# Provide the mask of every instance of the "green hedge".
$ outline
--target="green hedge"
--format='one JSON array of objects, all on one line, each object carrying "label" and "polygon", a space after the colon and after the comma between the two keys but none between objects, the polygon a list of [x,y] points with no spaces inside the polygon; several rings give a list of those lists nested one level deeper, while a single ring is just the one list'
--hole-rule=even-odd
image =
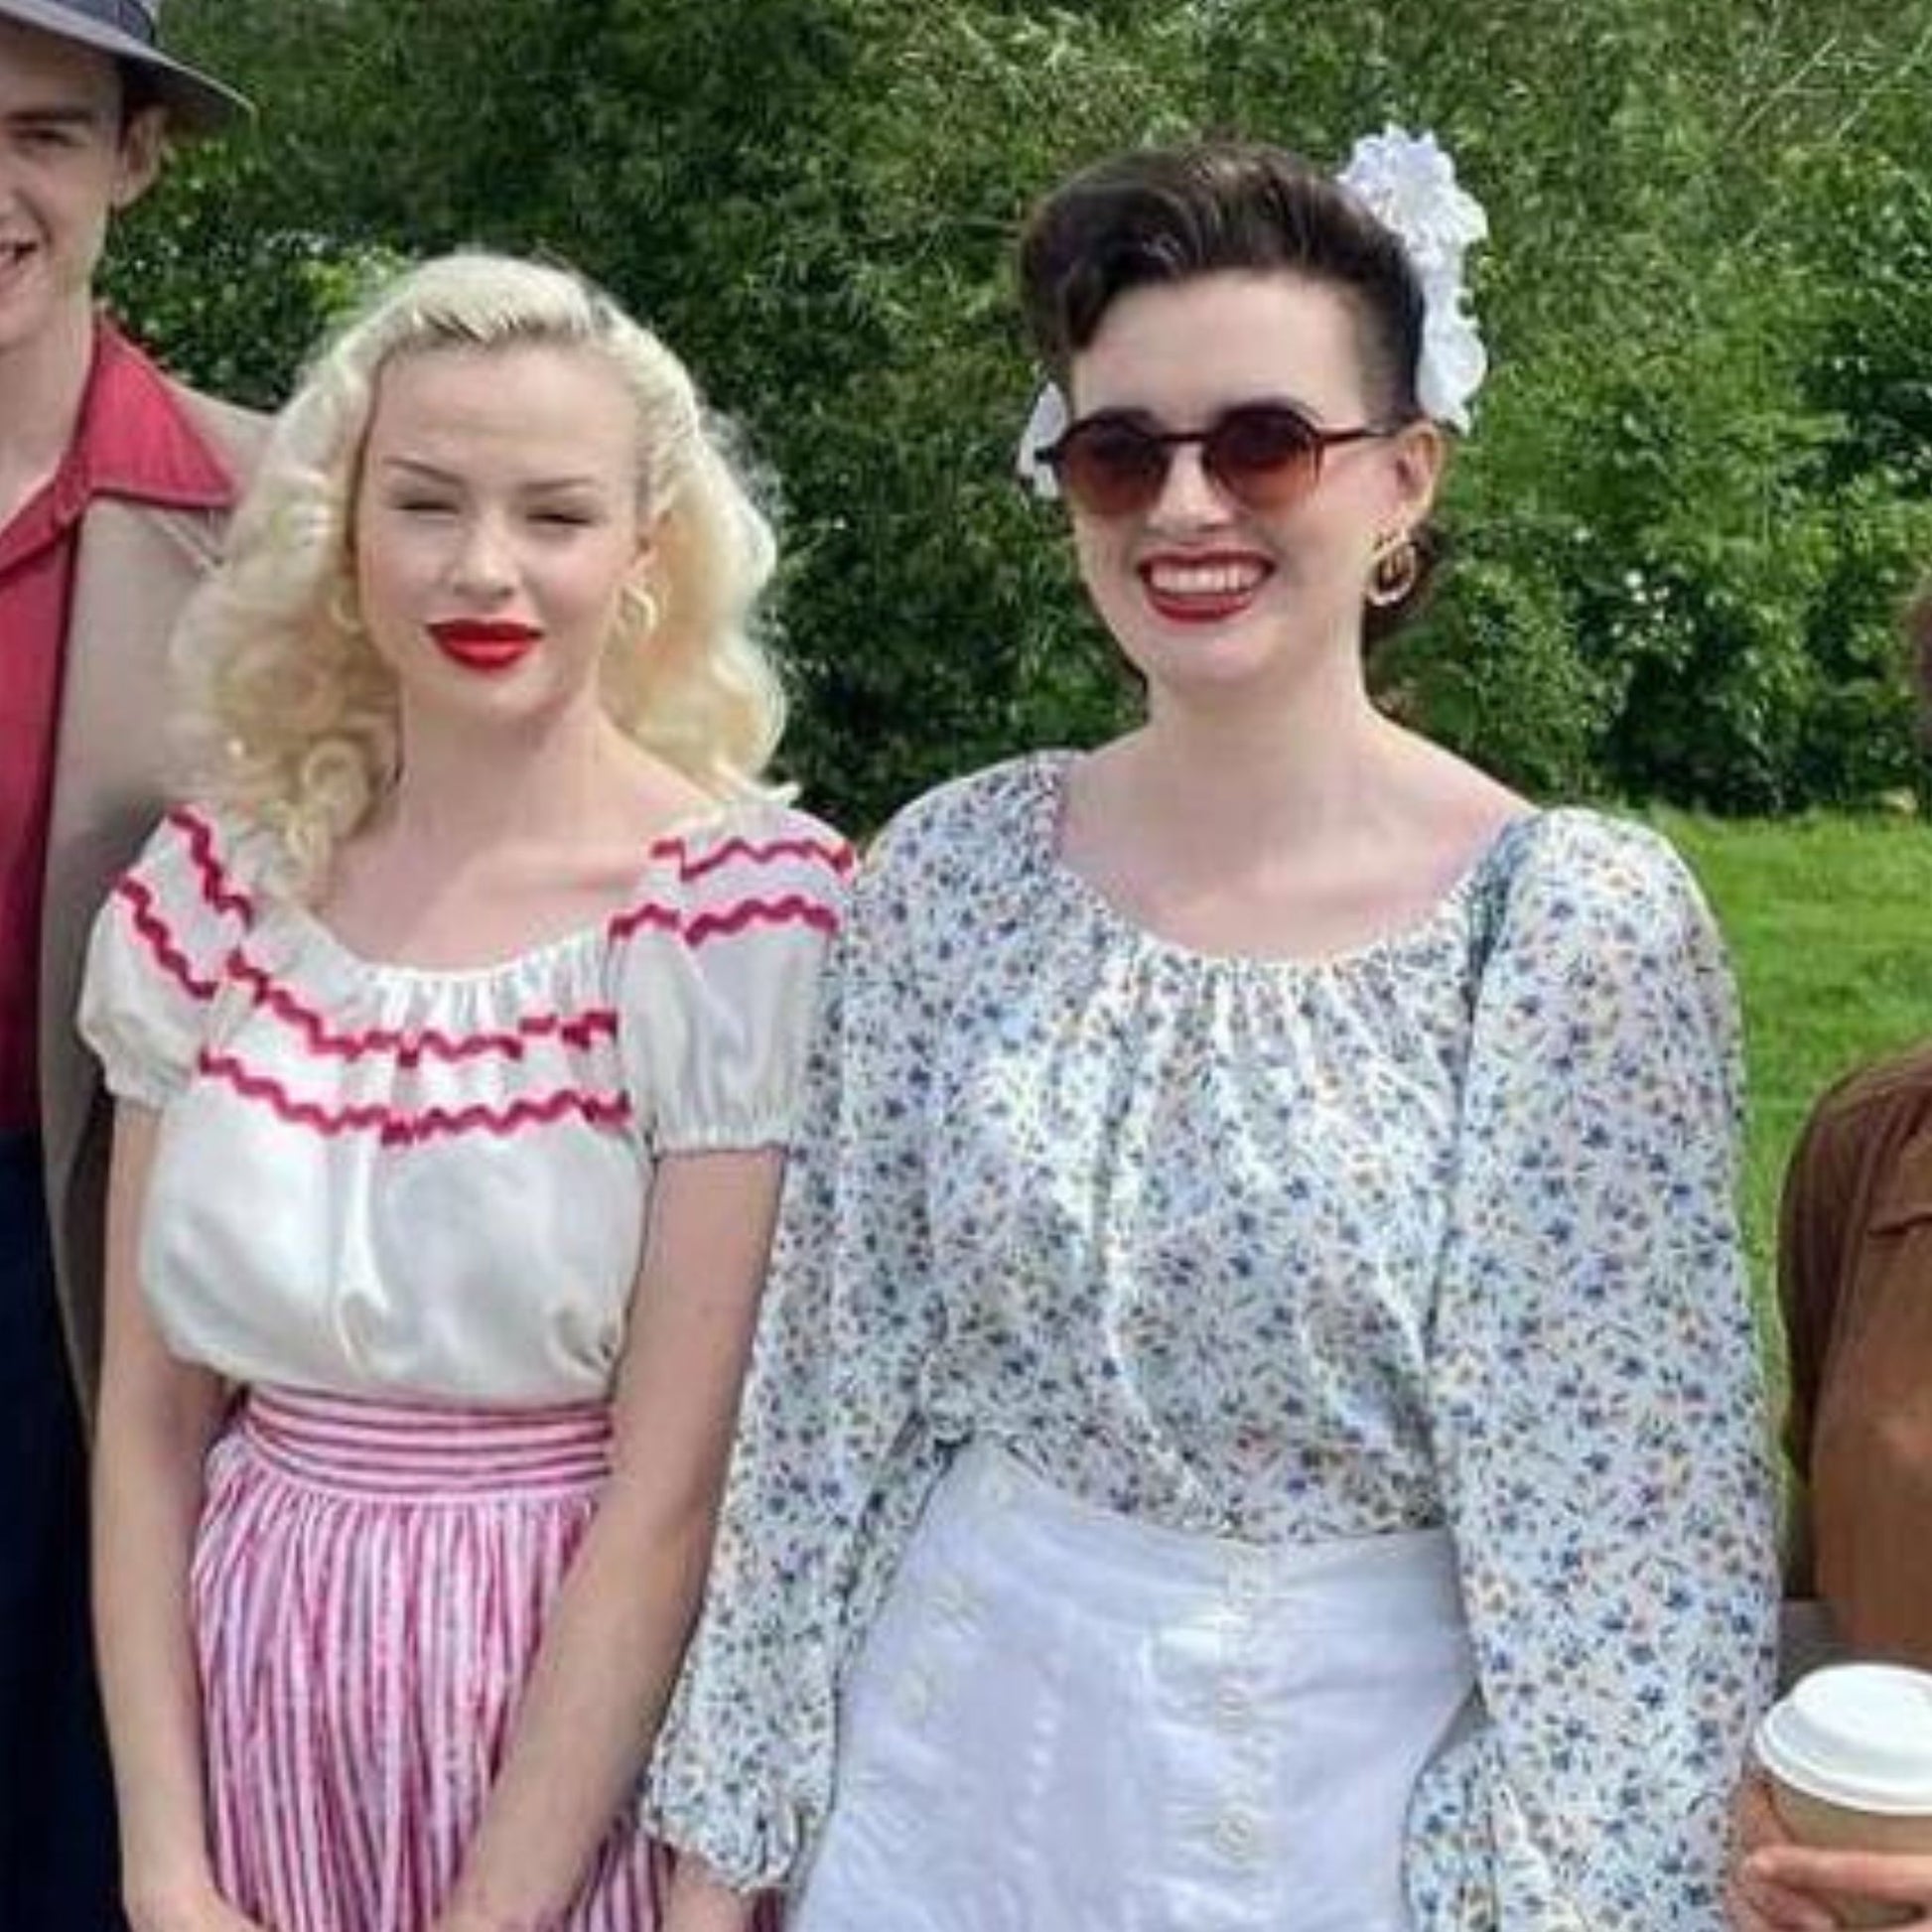
[{"label": "green hedge", "polygon": [[1054,516],[1018,495],[1008,462],[1032,390],[1007,275],[1011,236],[1030,199],[1074,164],[1120,144],[1214,129],[1270,136],[1326,159],[1389,117],[1439,130],[1493,217],[1477,294],[1496,368],[1447,501],[1456,567],[1427,625],[1376,666],[1391,704],[1534,790],[1612,791],[1741,812],[1874,801],[1922,782],[1892,624],[1898,601],[1932,543],[1932,183],[1921,155],[1932,47],[1912,9],[1836,0],[1103,0],[1054,6],[963,0],[353,0],[294,9],[177,0],[170,30],[264,105],[257,134],[191,157],[123,235],[113,291],[134,324],[181,368],[244,398],[275,397],[324,317],[369,263],[473,240],[563,255],[609,283],[680,347],[783,482],[787,642],[800,704],[788,759],[828,810],[865,824],[931,779],[1026,743],[1092,738],[1130,701],[1075,591]]}]

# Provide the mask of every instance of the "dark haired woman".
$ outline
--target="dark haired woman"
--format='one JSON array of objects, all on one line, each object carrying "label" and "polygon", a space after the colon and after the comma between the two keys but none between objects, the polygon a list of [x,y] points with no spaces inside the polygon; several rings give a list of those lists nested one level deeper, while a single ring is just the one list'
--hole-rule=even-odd
[{"label": "dark haired woman", "polygon": [[1419,592],[1446,439],[1481,369],[1458,271],[1481,218],[1432,142],[1364,142],[1341,186],[1273,149],[1216,145],[1116,159],[1065,186],[1035,214],[1021,253],[1029,320],[1066,401],[1030,463],[1058,485],[1093,606],[1148,689],[1146,724],[1094,753],[1031,756],[947,787],[903,813],[880,845],[837,952],[707,1607],[651,1797],[668,1837],[692,1851],[671,1924],[734,1924],[731,1890],[791,1884],[801,1932],[1476,1931],[1694,1932],[1719,1925],[1725,1807],[1767,1669],[1773,1569],[1757,1375],[1733,1219],[1732,991],[1709,917],[1681,864],[1652,833],[1582,811],[1543,812],[1374,710],[1363,687],[1363,636]]}]

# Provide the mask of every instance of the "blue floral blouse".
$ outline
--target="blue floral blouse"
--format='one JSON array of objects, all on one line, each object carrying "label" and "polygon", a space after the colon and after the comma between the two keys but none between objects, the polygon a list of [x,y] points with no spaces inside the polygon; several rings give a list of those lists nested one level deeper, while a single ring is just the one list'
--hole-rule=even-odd
[{"label": "blue floral blouse", "polygon": [[1408,1883],[1419,1932],[1716,1932],[1726,1798],[1769,1675],[1775,1590],[1769,1461],[1733,1198],[1738,1068],[1732,991],[1717,935],[1688,873],[1657,835],[1581,809],[1521,818],[1417,926],[1311,963],[1203,956],[1131,925],[1056,856],[1064,755],[1048,753],[947,786],[900,816],[864,872],[832,962],[706,1608],[651,1774],[646,1807],[658,1829],[744,1888],[784,1883],[827,1815],[839,1686],[935,1480],[962,1443],[983,1436],[1063,1489],[1157,1524],[1275,1545],[1447,1525],[1458,1555],[1483,1716],[1430,1766],[1412,1804]]}]

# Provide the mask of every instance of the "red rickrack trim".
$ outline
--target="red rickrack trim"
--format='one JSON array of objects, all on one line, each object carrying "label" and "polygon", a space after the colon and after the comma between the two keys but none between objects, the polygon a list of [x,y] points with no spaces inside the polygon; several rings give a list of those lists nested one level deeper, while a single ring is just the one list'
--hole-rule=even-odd
[{"label": "red rickrack trim", "polygon": [[249,990],[254,1002],[302,1035],[310,1050],[320,1056],[349,1060],[377,1053],[393,1053],[400,1068],[414,1068],[426,1058],[452,1063],[495,1053],[520,1061],[530,1040],[555,1038],[572,1047],[587,1047],[600,1037],[617,1037],[618,1016],[614,1008],[591,1008],[569,1017],[549,1012],[518,1021],[512,1030],[453,1037],[432,1027],[415,1034],[381,1028],[352,1033],[332,1031],[323,1015],[303,1003],[237,947],[226,960],[229,977]]},{"label": "red rickrack trim", "polygon": [[687,944],[695,948],[712,938],[734,935],[758,924],[804,924],[829,934],[837,930],[838,913],[822,901],[795,894],[776,899],[744,899],[717,912],[698,912],[685,922],[683,935]]},{"label": "red rickrack trim", "polygon": [[715,911],[684,912],[656,901],[647,901],[613,916],[608,927],[610,939],[621,940],[645,927],[679,934],[687,946],[695,948],[712,939],[736,935],[755,925],[804,924],[830,934],[837,930],[838,914],[833,907],[806,896],[796,894],[773,899],[746,898]]},{"label": "red rickrack trim", "polygon": [[166,821],[186,835],[190,857],[197,869],[204,900],[216,912],[237,916],[245,923],[253,923],[254,901],[229,886],[227,873],[215,851],[215,834],[211,825],[191,807],[179,806],[168,812]]},{"label": "red rickrack trim", "polygon": [[856,866],[856,851],[847,841],[795,836],[759,843],[735,835],[699,859],[690,859],[687,842],[678,836],[664,839],[651,848],[653,857],[676,858],[680,882],[691,883],[739,858],[760,866],[782,858],[797,858],[818,862],[841,878],[849,875]]},{"label": "red rickrack trim", "polygon": [[624,938],[644,927],[677,933],[684,922],[678,909],[653,901],[644,901],[637,905],[613,915],[608,924],[608,936],[613,940]]},{"label": "red rickrack trim", "polygon": [[200,1074],[221,1080],[242,1097],[263,1103],[286,1124],[308,1127],[330,1139],[357,1132],[373,1132],[383,1145],[411,1145],[480,1131],[501,1140],[528,1126],[549,1125],[574,1116],[593,1126],[621,1126],[632,1112],[627,1094],[591,1094],[563,1088],[539,1100],[520,1099],[498,1109],[475,1103],[461,1108],[434,1107],[406,1115],[378,1102],[332,1109],[292,1097],[278,1079],[250,1072],[235,1056],[203,1050],[197,1060]]},{"label": "red rickrack trim", "polygon": [[213,999],[219,980],[205,978],[196,973],[190,960],[178,945],[173,931],[155,908],[155,896],[145,882],[128,874],[116,882],[112,894],[130,908],[136,931],[146,943],[158,964],[195,1000],[204,1004]]}]

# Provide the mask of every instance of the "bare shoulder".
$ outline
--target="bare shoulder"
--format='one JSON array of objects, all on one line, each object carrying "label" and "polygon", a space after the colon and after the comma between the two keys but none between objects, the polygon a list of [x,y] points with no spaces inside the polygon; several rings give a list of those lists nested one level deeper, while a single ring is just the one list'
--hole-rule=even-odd
[{"label": "bare shoulder", "polygon": [[1512,822],[1532,815],[1536,808],[1532,801],[1461,757],[1413,734],[1405,734],[1412,770],[1412,805],[1437,832],[1444,844],[1469,855],[1487,848]]},{"label": "bare shoulder", "polygon": [[1428,887],[1437,893],[1476,871],[1510,836],[1512,828],[1538,817],[1536,804],[1469,761],[1406,731],[1399,742],[1404,772],[1400,818],[1411,830],[1404,843],[1428,869]]}]

